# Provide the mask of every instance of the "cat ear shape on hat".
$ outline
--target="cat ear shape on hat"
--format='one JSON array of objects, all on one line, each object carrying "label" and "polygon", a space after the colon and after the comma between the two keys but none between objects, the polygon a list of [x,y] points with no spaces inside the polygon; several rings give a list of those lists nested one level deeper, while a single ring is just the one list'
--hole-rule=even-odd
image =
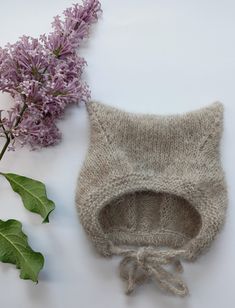
[{"label": "cat ear shape on hat", "polygon": [[[86,102],[86,106],[89,118],[91,131],[91,143],[93,142],[97,143],[99,142],[108,144],[112,141],[112,135],[115,130],[120,128],[120,121],[123,123],[126,119],[128,113],[111,106],[101,103],[97,101],[91,101],[87,103]],[[99,137],[103,138],[101,141]]]},{"label": "cat ear shape on hat", "polygon": [[204,112],[201,116],[201,121],[203,130],[202,133],[203,133],[200,142],[200,148],[199,146],[200,151],[203,151],[208,153],[209,155],[210,151],[212,151],[218,149],[223,130],[223,124],[224,108],[222,103],[218,102],[215,103],[213,103],[210,107],[204,108]]}]

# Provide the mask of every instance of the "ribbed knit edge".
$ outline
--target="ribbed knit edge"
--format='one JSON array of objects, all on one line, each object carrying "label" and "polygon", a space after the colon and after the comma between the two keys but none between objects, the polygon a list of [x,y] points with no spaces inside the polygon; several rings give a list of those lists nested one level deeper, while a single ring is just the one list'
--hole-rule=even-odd
[{"label": "ribbed knit edge", "polygon": [[[191,204],[199,214],[201,218],[201,227],[196,237],[188,242],[178,234],[172,232],[169,237],[165,233],[159,234],[158,232],[157,240],[149,240],[147,235],[143,237],[143,243],[152,246],[168,244],[172,247],[183,245],[180,249],[186,250],[182,258],[189,260],[194,260],[204,248],[210,245],[211,239],[206,237],[206,219],[205,212],[200,209],[202,209],[210,206],[208,199],[201,190],[197,188],[197,186],[189,182],[182,182],[182,178],[172,176],[171,178],[150,176],[139,174],[130,174],[124,177],[114,178],[107,183],[104,183],[103,188],[99,188],[85,199],[83,199],[77,194],[76,198],[79,209],[79,203],[87,205],[87,209],[92,212],[91,219],[91,229],[88,230],[89,234],[94,240],[97,249],[103,256],[110,256],[112,253],[110,249],[110,245],[108,235],[104,233],[97,218],[103,208],[113,200],[125,194],[132,193],[138,191],[152,191],[156,193],[169,193],[183,198]],[[139,244],[140,238],[136,240],[134,236],[126,234],[127,244]],[[219,218],[216,228],[220,228],[224,221]],[[81,220],[83,220],[83,216],[87,216],[86,211],[81,211],[80,216]]]}]

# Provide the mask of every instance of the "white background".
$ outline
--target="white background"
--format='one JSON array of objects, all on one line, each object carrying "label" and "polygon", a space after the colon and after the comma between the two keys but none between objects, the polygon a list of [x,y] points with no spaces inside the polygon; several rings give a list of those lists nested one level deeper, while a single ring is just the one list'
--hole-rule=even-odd
[{"label": "white background", "polygon": [[[1,219],[15,218],[22,221],[24,230],[29,236],[29,242],[33,249],[44,254],[46,262],[38,285],[19,279],[19,271],[12,265],[0,264],[0,307],[5,308],[85,308],[102,307],[123,308],[128,307],[225,308],[235,307],[234,279],[235,269],[235,210],[234,206],[235,164],[235,6],[234,0],[127,0],[102,0],[103,16],[93,28],[90,38],[84,45],[82,53],[89,64],[84,75],[92,90],[92,98],[132,112],[151,113],[179,113],[202,107],[216,100],[222,101],[225,106],[225,128],[221,147],[223,164],[227,177],[230,199],[226,225],[209,252],[193,264],[185,264],[184,278],[187,282],[192,295],[184,299],[163,295],[153,283],[142,287],[131,297],[125,296],[123,283],[118,276],[118,258],[109,261],[98,256],[85,235],[77,217],[74,201],[74,197],[77,177],[87,149],[89,129],[84,105],[67,110],[65,119],[59,123],[64,139],[58,146],[33,152],[26,148],[7,153],[0,165],[2,171],[14,172],[38,179],[46,183],[49,197],[55,201],[56,207],[50,218],[50,224],[42,224],[39,216],[30,213],[23,207],[20,199],[9,187],[3,177],[0,181],[0,192]],[[34,36],[50,32],[52,17],[71,5],[73,1],[59,0],[54,1],[8,0],[1,3],[0,18],[0,46],[5,45],[8,41],[13,43],[23,34]],[[0,95],[1,107],[11,102],[7,95]]]}]

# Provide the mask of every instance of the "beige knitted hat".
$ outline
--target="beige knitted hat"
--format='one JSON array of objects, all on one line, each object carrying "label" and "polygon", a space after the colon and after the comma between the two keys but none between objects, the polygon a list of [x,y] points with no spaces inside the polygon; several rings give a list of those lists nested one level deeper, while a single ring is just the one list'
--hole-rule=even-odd
[{"label": "beige knitted hat", "polygon": [[[76,202],[83,227],[99,252],[104,256],[119,255],[123,256],[120,266],[120,274],[127,284],[126,294],[131,293],[137,285],[141,284],[150,278],[154,279],[161,288],[174,294],[183,296],[188,293],[187,287],[180,277],[178,272],[182,271],[181,259],[192,261],[205,249],[209,246],[223,224],[227,205],[227,195],[226,184],[220,158],[220,143],[223,127],[223,105],[217,102],[198,110],[180,115],[165,115],[133,114],[96,102],[91,102],[86,105],[88,111],[90,123],[90,142],[87,154],[79,177],[76,195]],[[169,270],[168,263],[173,265],[173,270]]]}]

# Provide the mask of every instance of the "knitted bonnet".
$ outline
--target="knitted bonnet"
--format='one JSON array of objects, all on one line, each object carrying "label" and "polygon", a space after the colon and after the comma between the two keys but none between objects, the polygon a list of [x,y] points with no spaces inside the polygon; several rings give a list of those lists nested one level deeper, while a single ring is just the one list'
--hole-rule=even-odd
[{"label": "knitted bonnet", "polygon": [[223,105],[218,102],[194,111],[181,114],[169,115],[136,114],[128,112],[94,101],[86,104],[90,125],[90,141],[85,160],[81,169],[76,192],[76,202],[81,222],[86,232],[100,254],[107,256],[118,255],[122,257],[120,265],[120,275],[126,283],[126,293],[130,294],[137,286],[152,278],[162,290],[181,296],[188,294],[188,288],[178,273],[183,269],[180,260],[194,261],[204,249],[208,248],[223,224],[227,205],[227,194],[226,183],[220,157],[220,144],[223,128]]}]

